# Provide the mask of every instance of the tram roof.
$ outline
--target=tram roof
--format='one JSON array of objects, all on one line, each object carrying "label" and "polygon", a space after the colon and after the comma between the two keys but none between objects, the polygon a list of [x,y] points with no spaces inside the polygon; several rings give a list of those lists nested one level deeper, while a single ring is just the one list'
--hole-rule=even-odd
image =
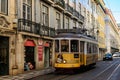
[{"label": "tram roof", "polygon": [[96,41],[94,38],[90,37],[89,37],[86,35],[73,33],[61,33],[57,34],[54,38],[82,38],[92,40]]}]

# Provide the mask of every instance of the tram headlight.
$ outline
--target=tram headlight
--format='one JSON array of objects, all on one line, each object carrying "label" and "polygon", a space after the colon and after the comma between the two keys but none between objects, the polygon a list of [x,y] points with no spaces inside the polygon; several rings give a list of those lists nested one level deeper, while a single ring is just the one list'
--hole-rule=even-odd
[{"label": "tram headlight", "polygon": [[65,60],[63,60],[64,65],[66,63],[68,62]]}]

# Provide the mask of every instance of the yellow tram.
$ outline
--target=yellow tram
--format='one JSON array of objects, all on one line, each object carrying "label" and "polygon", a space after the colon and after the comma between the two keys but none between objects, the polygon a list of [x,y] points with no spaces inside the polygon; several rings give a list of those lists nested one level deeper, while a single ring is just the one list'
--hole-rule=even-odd
[{"label": "yellow tram", "polygon": [[98,44],[96,40],[95,39],[82,34],[74,33],[68,33],[68,32],[66,33],[62,32],[64,33],[60,33],[54,37],[55,43],[55,62],[54,66],[57,70],[60,69],[74,69],[79,68],[83,66],[95,65],[98,59]]}]

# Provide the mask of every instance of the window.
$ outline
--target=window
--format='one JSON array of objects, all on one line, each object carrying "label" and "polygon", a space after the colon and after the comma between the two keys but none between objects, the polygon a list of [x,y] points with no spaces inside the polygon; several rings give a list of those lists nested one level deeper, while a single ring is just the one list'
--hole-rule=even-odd
[{"label": "window", "polygon": [[66,17],[66,22],[65,20],[66,25],[66,29],[69,29],[69,19],[70,18]]},{"label": "window", "polygon": [[32,1],[30,0],[23,0],[23,18],[29,20],[33,19],[31,17],[33,16],[31,15],[32,11],[31,13]]},{"label": "window", "polygon": [[61,40],[61,52],[69,52],[69,41],[67,40]]},{"label": "window", "polygon": [[93,53],[93,44],[88,42],[87,45],[87,53]]},{"label": "window", "polygon": [[80,13],[80,15],[82,11],[81,10],[81,3],[79,3],[79,7]]},{"label": "window", "polygon": [[86,8],[84,8],[84,13],[83,14],[86,19]]},{"label": "window", "polygon": [[73,28],[76,27],[76,21],[73,20]]},{"label": "window", "polygon": [[80,23],[78,23],[78,28],[82,28],[82,24]]},{"label": "window", "polygon": [[71,52],[79,52],[79,44],[78,40],[71,40]]},{"label": "window", "polygon": [[60,22],[60,14],[56,12],[56,23],[57,21],[56,25],[57,23],[57,29],[60,29],[60,25],[61,27]]},{"label": "window", "polygon": [[87,12],[88,24],[90,21],[89,10],[88,12],[87,10]]},{"label": "window", "polygon": [[80,52],[83,53],[84,53],[84,42],[82,41],[80,41]]},{"label": "window", "polygon": [[94,46],[94,53],[98,53],[98,45],[96,43]]},{"label": "window", "polygon": [[7,14],[8,12],[8,0],[0,0],[0,13]]},{"label": "window", "polygon": [[42,24],[46,26],[48,26],[49,22],[48,24],[49,19],[48,12],[48,7],[44,5],[42,7]]},{"label": "window", "polygon": [[59,40],[55,40],[55,52],[59,52]]}]

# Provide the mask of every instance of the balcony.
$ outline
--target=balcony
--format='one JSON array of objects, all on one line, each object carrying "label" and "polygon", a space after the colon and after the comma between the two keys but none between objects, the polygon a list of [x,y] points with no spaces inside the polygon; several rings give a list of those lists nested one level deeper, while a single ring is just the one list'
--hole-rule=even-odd
[{"label": "balcony", "polygon": [[47,36],[52,37],[55,35],[55,28],[51,28],[47,26],[41,25],[38,23],[33,22],[29,20],[23,19],[19,19],[18,22],[18,31],[23,32],[25,32],[39,35],[43,36]]},{"label": "balcony", "polygon": [[84,22],[84,15],[83,17],[80,13],[79,16],[79,18],[80,22]]},{"label": "balcony", "polygon": [[54,5],[55,8],[61,11],[63,11],[65,7],[65,3],[64,0],[54,0],[55,4]]},{"label": "balcony", "polygon": [[55,28],[47,27],[49,26],[42,25],[40,28],[40,33],[42,36],[46,36],[53,37],[55,34]]},{"label": "balcony", "polygon": [[18,31],[23,32],[31,33],[38,34],[39,36],[40,25],[36,23],[29,20],[23,19],[19,19],[18,22]]},{"label": "balcony", "polygon": [[51,28],[50,26],[49,31],[49,36],[54,37],[55,35],[55,31],[56,33],[55,28]]},{"label": "balcony", "polygon": [[74,9],[73,12],[73,17],[71,18],[78,20],[79,16],[79,12]]},{"label": "balcony", "polygon": [[65,4],[65,14],[67,14],[71,16],[73,13],[73,9],[69,4]]},{"label": "balcony", "polygon": [[45,2],[51,5],[52,4],[54,3],[54,0],[42,0]]},{"label": "balcony", "polygon": [[75,17],[79,18],[79,12],[74,9],[73,14]]},{"label": "balcony", "polygon": [[40,34],[43,36],[49,36],[49,27],[48,27],[44,25],[43,24],[40,28]]}]

